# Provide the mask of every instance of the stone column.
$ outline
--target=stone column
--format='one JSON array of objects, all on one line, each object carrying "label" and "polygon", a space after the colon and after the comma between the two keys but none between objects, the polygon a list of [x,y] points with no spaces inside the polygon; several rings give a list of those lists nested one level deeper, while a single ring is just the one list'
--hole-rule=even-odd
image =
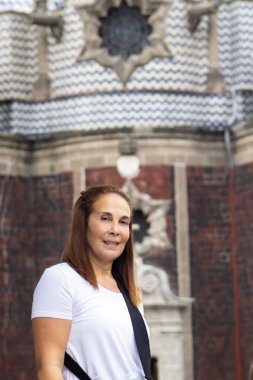
[{"label": "stone column", "polygon": [[[187,185],[187,176],[186,165],[183,163],[176,163],[174,167],[175,206],[176,214],[176,240],[177,262],[178,283],[179,297],[191,297],[190,276],[190,262],[189,239],[189,225],[188,208]],[[185,331],[184,338],[184,345],[185,369],[184,380],[193,380],[193,356],[192,321],[192,313],[191,308],[186,308],[183,313],[184,327]]]}]

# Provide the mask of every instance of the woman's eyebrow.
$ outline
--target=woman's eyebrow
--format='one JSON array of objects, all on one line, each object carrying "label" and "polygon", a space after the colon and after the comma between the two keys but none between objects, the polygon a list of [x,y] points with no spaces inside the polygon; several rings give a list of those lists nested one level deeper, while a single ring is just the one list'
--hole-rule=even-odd
[{"label": "woman's eyebrow", "polygon": [[[112,217],[113,215],[113,214],[107,211],[100,211],[96,213],[99,215],[104,215]],[[131,219],[131,217],[127,215],[124,215],[119,218],[121,219],[126,219],[130,221]]]},{"label": "woman's eyebrow", "polygon": [[102,215],[111,216],[113,215],[109,212],[103,211],[99,211],[95,213],[98,215]]},{"label": "woman's eyebrow", "polygon": [[99,214],[112,215],[112,213],[108,211],[97,211],[98,215]]},{"label": "woman's eyebrow", "polygon": [[130,221],[131,219],[131,217],[127,216],[122,216],[121,219],[126,219]]}]

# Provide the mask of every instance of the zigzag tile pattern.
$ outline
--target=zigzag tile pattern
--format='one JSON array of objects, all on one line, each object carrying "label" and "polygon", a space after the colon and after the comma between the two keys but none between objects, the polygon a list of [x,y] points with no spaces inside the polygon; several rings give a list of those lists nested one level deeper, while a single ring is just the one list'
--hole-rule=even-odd
[{"label": "zigzag tile pattern", "polygon": [[253,88],[253,21],[253,2],[234,2],[234,3],[221,6],[218,15],[219,45],[219,53],[221,70],[225,78],[227,88],[231,88],[235,90],[249,90]]},{"label": "zigzag tile pattern", "polygon": [[12,128],[11,123],[11,104],[10,102],[6,103],[8,102],[4,103],[0,103],[0,131],[3,132],[7,133],[10,132],[12,133],[11,128]]},{"label": "zigzag tile pattern", "polygon": [[[208,72],[208,54],[207,23],[203,21],[194,36],[190,34],[187,28],[187,20],[186,7],[184,3],[177,2],[173,6],[167,17],[166,34],[165,41],[170,48],[174,57],[173,60],[167,59],[153,59],[147,65],[137,68],[130,78],[126,88],[129,90],[162,90],[195,91],[204,91]],[[49,56],[50,68],[50,75],[53,85],[52,98],[56,97],[76,95],[84,92],[115,91],[122,89],[122,85],[114,71],[110,69],[106,69],[102,67],[95,62],[84,62],[77,64],[76,59],[81,51],[82,45],[83,26],[81,21],[75,11],[69,10],[65,15],[65,32],[61,43],[57,45],[54,39],[50,37],[50,52]]]},{"label": "zigzag tile pattern", "polygon": [[31,12],[33,11],[35,2],[32,0],[0,0],[0,11],[13,10],[20,12]]},{"label": "zigzag tile pattern", "polygon": [[241,121],[247,123],[252,123],[253,119],[253,95],[251,91],[247,92],[245,92],[239,96],[237,98],[237,104],[236,104],[238,111],[238,119],[239,123]]},{"label": "zigzag tile pattern", "polygon": [[[184,91],[204,91],[208,72],[208,50],[207,21],[203,21],[194,35],[190,34],[187,27],[186,5],[182,2],[177,2],[172,7],[167,17],[167,21],[165,41],[171,49],[174,60],[157,58],[150,61],[147,65],[140,67],[133,73],[127,86],[128,90],[161,90]],[[48,50],[49,74],[52,91],[52,98],[77,95],[93,92],[117,91],[122,89],[122,85],[115,72],[110,69],[106,69],[93,61],[79,63],[75,62],[79,55],[85,40],[83,24],[78,13],[70,6],[61,11],[64,19],[64,33],[61,41],[57,42],[48,28]],[[0,56],[0,64],[5,65],[9,61],[15,70],[9,74],[8,82],[2,89],[4,98],[13,98],[13,88],[16,84],[15,98],[22,100],[32,100],[32,90],[35,80],[36,72],[29,72],[30,76],[25,75],[22,66],[23,61],[35,69],[37,65],[38,48],[36,44],[36,26],[31,26],[24,17],[4,15],[0,27],[0,33],[6,33],[9,29],[8,42],[12,44],[11,54],[7,54],[5,62]],[[25,76],[30,84],[30,89],[21,87]],[[0,70],[0,79],[6,76],[6,71]],[[5,42],[0,48],[9,52]],[[30,46],[31,50],[30,55],[27,54],[26,44]],[[9,24],[7,29],[3,24]],[[33,38],[28,39],[29,35]]]},{"label": "zigzag tile pattern", "polygon": [[[239,2],[224,4],[220,7],[218,15],[218,31],[220,66],[228,91],[238,91],[233,102],[231,94],[218,95],[205,94],[209,70],[208,53],[208,17],[203,17],[195,33],[191,34],[187,26],[187,6],[182,0],[176,0],[167,15],[165,40],[173,55],[173,60],[156,58],[143,67],[138,67],[131,77],[125,90],[113,70],[104,68],[93,61],[77,63],[76,60],[83,46],[84,29],[81,19],[73,7],[67,6],[62,12],[64,20],[64,33],[60,42],[56,42],[49,29],[47,30],[49,75],[51,83],[51,100],[43,103],[33,102],[34,84],[38,77],[38,53],[37,26],[29,24],[26,18],[14,15],[0,15],[0,107],[0,132],[5,133],[21,133],[30,138],[62,131],[95,130],[110,128],[137,127],[169,127],[186,126],[214,130],[220,130],[231,125],[233,121],[250,122],[253,118],[253,99],[251,91],[253,82],[253,2]],[[10,7],[18,11],[31,12],[35,2],[28,0],[0,0],[0,12]],[[50,10],[59,9],[61,1],[50,0],[49,4]],[[233,109],[236,109],[236,115],[232,121]]]},{"label": "zigzag tile pattern", "polygon": [[13,99],[22,99],[27,100],[32,98],[33,88],[38,75],[37,69],[38,61],[38,39],[34,37],[37,35],[37,30],[36,26],[30,24],[25,17],[18,17],[15,15],[2,15],[0,18],[0,100]]},{"label": "zigzag tile pattern", "polygon": [[[10,10],[14,10],[18,12],[25,12],[29,13],[33,11],[35,7],[35,0],[0,0],[0,12],[3,11]],[[64,2],[64,0],[47,0],[47,6],[48,10],[52,10],[53,11],[59,9]]]},{"label": "zigzag tile pattern", "polygon": [[[76,131],[85,129],[90,130],[117,129],[125,127],[133,127],[137,128],[148,127],[174,127],[178,126],[199,127],[211,129],[215,130],[224,128],[227,124],[232,112],[232,100],[230,96],[210,96],[204,97],[200,95],[186,95],[177,93],[169,94],[164,92],[160,93],[156,92],[152,93],[146,92],[135,93],[131,92],[118,92],[120,93],[88,95],[58,100],[51,102],[38,103],[34,102],[17,102],[13,104],[12,109],[11,127],[12,133],[20,133],[28,135],[48,133],[64,131]],[[7,111],[5,107],[0,108],[0,120],[6,118]]]}]

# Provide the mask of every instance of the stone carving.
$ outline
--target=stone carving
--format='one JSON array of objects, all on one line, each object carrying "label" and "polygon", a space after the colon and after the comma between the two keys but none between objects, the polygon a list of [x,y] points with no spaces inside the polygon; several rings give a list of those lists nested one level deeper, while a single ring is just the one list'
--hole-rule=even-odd
[{"label": "stone carving", "polygon": [[140,193],[134,185],[132,181],[127,181],[123,187],[123,191],[128,195],[133,203],[133,208],[141,210],[146,217],[150,225],[148,232],[141,243],[135,242],[135,249],[137,256],[145,256],[153,248],[162,248],[160,249],[172,248],[172,244],[169,239],[166,230],[166,215],[170,208],[171,204],[171,200],[160,200],[154,199],[149,195],[144,193]]},{"label": "stone carving", "polygon": [[225,82],[224,78],[219,69],[219,56],[218,47],[217,14],[220,4],[220,0],[205,0],[201,1],[191,1],[188,10],[188,16],[189,28],[192,33],[194,33],[198,26],[201,19],[204,15],[209,15],[209,64],[210,70],[207,83],[207,92],[221,93],[225,91]]},{"label": "stone carving", "polygon": [[49,27],[51,30],[52,34],[58,42],[59,41],[60,41],[62,36],[63,30],[63,18],[58,12],[54,12],[54,14],[48,14],[47,9],[47,1],[45,0],[36,0],[36,6],[34,12],[29,15],[28,16],[33,24],[36,24],[40,26]]},{"label": "stone carving", "polygon": [[154,248],[167,249],[173,247],[166,232],[166,216],[171,206],[171,200],[160,200],[154,199],[149,195],[145,193],[140,193],[131,180],[129,180],[123,185],[122,190],[128,195],[132,202],[134,208],[142,211],[150,225],[146,235],[141,243],[136,242],[135,245],[136,260],[135,258],[136,272],[136,280],[143,294],[145,305],[149,304],[153,305],[158,304],[184,305],[189,303],[192,300],[176,296],[171,290],[167,273],[162,269],[154,266],[145,264],[144,261],[145,256]]},{"label": "stone carving", "polygon": [[8,13],[16,16],[23,17],[27,18],[31,24],[38,25],[38,78],[35,83],[33,93],[34,100],[42,101],[50,99],[50,80],[48,74],[48,54],[47,37],[47,33],[46,28],[50,28],[52,34],[58,43],[60,41],[62,36],[63,30],[63,19],[60,13],[56,12],[48,14],[47,9],[47,0],[36,0],[35,8],[32,13],[27,13],[12,11],[5,11],[0,14]]},{"label": "stone carving", "polygon": [[196,30],[201,20],[202,16],[207,15],[211,15],[215,14],[218,10],[219,4],[220,6],[219,0],[204,1],[198,0],[200,1],[192,1],[189,3],[188,12],[188,16],[189,28],[192,33]]},{"label": "stone carving", "polygon": [[142,258],[137,257],[135,262],[136,264],[136,281],[142,292],[143,296],[143,301],[145,306],[150,305],[158,305],[167,304],[177,306],[185,306],[191,304],[192,299],[184,297],[179,297],[173,293],[170,286],[168,274],[163,270],[154,266],[145,264]]},{"label": "stone carving", "polygon": [[[77,60],[79,61],[90,60],[95,60],[104,67],[108,67],[113,68],[123,84],[125,84],[137,66],[146,65],[153,57],[168,58],[172,58],[172,54],[164,41],[165,35],[165,22],[168,11],[172,3],[172,0],[125,0],[125,6],[131,8],[138,8],[141,15],[145,17],[152,32],[146,36],[148,43],[144,45],[138,54],[134,53],[126,57],[119,55],[111,55],[108,50],[103,44],[103,39],[100,34],[101,24],[111,10],[122,6],[122,0],[97,1],[91,3],[87,2],[79,3],[76,9],[80,15],[84,24],[85,40],[85,44]],[[121,34],[123,39],[128,38],[133,32],[133,22],[128,25],[123,24],[125,29]],[[118,30],[113,31],[109,31],[115,36]]]},{"label": "stone carving", "polygon": [[46,0],[37,0],[35,10],[29,17],[32,23],[38,25],[39,53],[38,59],[39,75],[37,80],[34,85],[34,99],[39,101],[48,100],[51,92],[50,81],[48,74],[48,54],[47,37],[47,33],[46,28],[49,27],[53,35],[57,41],[60,41],[63,31],[63,20],[61,14],[47,14],[47,4]]}]

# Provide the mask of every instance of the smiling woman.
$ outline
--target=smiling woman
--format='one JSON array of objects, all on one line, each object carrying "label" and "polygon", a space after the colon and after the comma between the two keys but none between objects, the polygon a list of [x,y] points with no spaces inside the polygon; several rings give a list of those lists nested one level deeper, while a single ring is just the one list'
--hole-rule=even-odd
[{"label": "smiling woman", "polygon": [[130,232],[131,210],[129,205],[123,197],[117,194],[113,193],[104,195],[94,202],[93,209],[88,220],[87,237],[89,257],[92,263],[98,283],[102,280],[105,285],[107,280],[110,288],[113,280],[116,287],[116,282],[113,278],[111,270],[114,260],[118,258],[124,250],[126,244],[130,236]]},{"label": "smiling woman", "polygon": [[[140,380],[147,379],[152,380],[150,373],[150,356],[148,339],[139,292],[134,282],[134,264],[132,230],[132,207],[129,199],[121,190],[112,186],[103,185],[91,187],[82,192],[74,207],[70,234],[62,256],[62,262],[45,270],[34,292],[32,319],[35,353],[39,380],[72,380],[76,378],[66,360],[74,360],[84,374],[80,379],[104,380]],[[132,313],[137,314],[138,324],[144,325],[143,334],[143,342],[137,339],[135,332],[135,323],[131,323]],[[145,356],[139,346],[147,347]]]}]

